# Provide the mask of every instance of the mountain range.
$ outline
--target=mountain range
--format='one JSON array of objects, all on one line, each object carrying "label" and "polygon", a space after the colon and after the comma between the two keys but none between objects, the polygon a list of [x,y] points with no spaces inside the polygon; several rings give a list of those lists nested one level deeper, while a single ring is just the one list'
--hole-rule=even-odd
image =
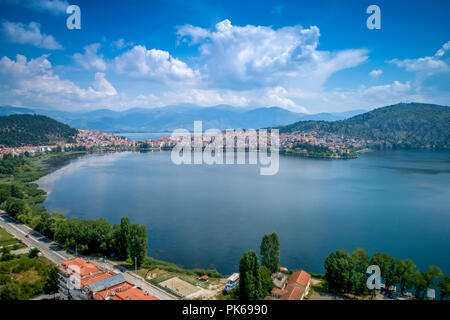
[{"label": "mountain range", "polygon": [[16,114],[38,114],[47,116],[78,129],[91,129],[117,133],[134,132],[170,132],[176,129],[181,128],[192,130],[194,121],[203,120],[203,130],[212,128],[223,130],[231,128],[256,129],[266,127],[275,127],[290,124],[298,121],[315,120],[335,121],[349,118],[355,115],[363,113],[368,110],[355,110],[344,112],[338,112],[311,114],[293,112],[279,107],[257,108],[252,109],[246,108],[239,108],[226,105],[219,105],[211,107],[202,107],[191,104],[182,104],[150,109],[136,108],[123,111],[114,111],[107,109],[99,109],[91,111],[72,112],[56,110],[51,110],[6,106],[0,107],[0,116]]}]

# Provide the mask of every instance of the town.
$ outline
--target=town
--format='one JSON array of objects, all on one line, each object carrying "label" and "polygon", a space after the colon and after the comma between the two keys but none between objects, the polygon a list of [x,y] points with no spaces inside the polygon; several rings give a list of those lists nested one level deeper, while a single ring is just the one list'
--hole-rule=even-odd
[{"label": "town", "polygon": [[[157,138],[145,140],[131,140],[118,134],[109,133],[96,130],[79,129],[77,134],[73,143],[55,143],[50,145],[11,147],[0,145],[0,155],[10,154],[14,155],[43,153],[52,151],[89,150],[96,148],[116,147],[150,149],[170,150],[185,139],[185,135],[162,136]],[[357,156],[356,150],[360,150],[373,141],[365,141],[333,134],[326,134],[313,131],[304,132],[282,133],[279,137],[279,147],[281,152],[288,154],[297,154],[305,156],[337,158],[351,158]],[[231,130],[234,141],[237,148],[241,147],[246,150],[256,149],[252,141],[266,140],[266,145],[268,149],[272,146],[271,134],[266,134],[262,135],[260,131],[254,131],[254,135],[248,130]],[[226,151],[228,133],[220,132],[217,134],[201,134],[201,148],[203,149],[216,141],[218,134],[222,134],[223,138],[222,145]],[[197,134],[189,134],[193,146],[195,147],[198,136]]]}]

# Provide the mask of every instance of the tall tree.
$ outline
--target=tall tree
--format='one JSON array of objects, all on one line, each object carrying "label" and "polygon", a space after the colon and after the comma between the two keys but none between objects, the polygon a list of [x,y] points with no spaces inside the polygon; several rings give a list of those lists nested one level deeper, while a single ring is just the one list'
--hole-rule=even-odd
[{"label": "tall tree", "polygon": [[260,274],[258,258],[255,251],[249,251],[245,252],[240,261],[239,269],[240,275],[239,291],[241,300],[258,300],[264,298],[264,293],[262,289],[261,278]]},{"label": "tall tree", "polygon": [[367,282],[366,284],[368,275],[366,273],[367,268],[369,265],[369,258],[365,250],[361,248],[358,248],[351,253],[352,267],[352,274],[351,278],[352,284],[352,292],[358,295],[367,295],[368,293]]},{"label": "tall tree", "polygon": [[397,276],[400,288],[400,293],[402,294],[408,289],[412,287],[413,283],[413,279],[415,272],[414,273],[415,266],[412,260],[408,259],[404,259],[406,260],[399,260],[397,266],[396,272],[396,276]]},{"label": "tall tree", "polygon": [[270,295],[273,288],[274,288],[274,284],[273,280],[271,276],[272,272],[266,267],[265,266],[261,266],[260,268],[261,284],[263,292],[263,296],[265,296]]},{"label": "tall tree", "polygon": [[58,291],[59,277],[59,271],[57,267],[53,267],[49,270],[47,278],[44,285],[44,291],[47,293],[57,292]]},{"label": "tall tree", "polygon": [[277,272],[279,270],[280,256],[280,245],[278,236],[276,232],[264,235],[261,242],[260,249],[260,253],[262,261],[262,265],[266,267],[273,273]]},{"label": "tall tree", "polygon": [[135,262],[137,267],[140,267],[144,260],[147,254],[147,234],[146,227],[142,225],[136,224],[132,224],[129,229],[128,244],[128,248],[129,256],[134,264]]},{"label": "tall tree", "polygon": [[371,260],[370,264],[380,266],[381,276],[384,281],[386,291],[390,292],[390,287],[395,285],[398,281],[396,277],[396,261],[394,258],[387,254],[378,253],[374,253]]},{"label": "tall tree", "polygon": [[430,287],[436,286],[436,279],[443,276],[443,274],[441,270],[438,266],[430,265],[428,268],[426,273],[425,274],[425,279],[427,287],[428,288],[432,288]]},{"label": "tall tree", "polygon": [[440,298],[443,299],[450,297],[450,277],[448,276],[444,276],[438,284],[438,287],[440,291]]},{"label": "tall tree", "polygon": [[330,253],[328,257],[324,260],[324,267],[326,271],[325,277],[328,283],[329,289],[338,293],[351,292],[352,285],[353,262],[351,257],[344,249],[340,249],[335,252]]},{"label": "tall tree", "polygon": [[114,238],[115,236],[115,241],[118,258],[122,260],[126,260],[128,257],[128,239],[130,235],[130,219],[127,217],[121,217],[120,227],[117,233],[115,233]]}]

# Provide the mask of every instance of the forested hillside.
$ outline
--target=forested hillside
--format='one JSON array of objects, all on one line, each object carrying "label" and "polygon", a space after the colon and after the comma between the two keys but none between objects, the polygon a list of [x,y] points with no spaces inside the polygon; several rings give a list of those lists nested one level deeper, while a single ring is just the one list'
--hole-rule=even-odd
[{"label": "forested hillside", "polygon": [[0,144],[9,147],[17,147],[29,145],[42,145],[53,144],[59,142],[74,142],[74,137],[77,133],[77,130],[48,117],[39,115],[11,115],[0,117]]},{"label": "forested hillside", "polygon": [[395,105],[379,108],[369,112],[355,116],[349,119],[334,122],[320,121],[302,121],[286,126],[279,127],[281,133],[285,132],[306,131],[314,131],[347,136],[365,140],[371,140],[377,143],[390,145],[394,147],[405,148],[425,148],[450,149],[450,107],[429,104],[413,103],[401,103]]}]

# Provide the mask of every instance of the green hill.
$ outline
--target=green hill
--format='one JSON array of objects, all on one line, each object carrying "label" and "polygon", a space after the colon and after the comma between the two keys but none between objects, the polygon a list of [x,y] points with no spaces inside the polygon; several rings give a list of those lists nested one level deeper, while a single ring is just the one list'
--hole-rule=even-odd
[{"label": "green hill", "polygon": [[413,103],[401,103],[395,105],[379,108],[366,113],[355,116],[349,119],[334,122],[320,121],[302,121],[286,126],[279,127],[281,133],[289,133],[297,131],[316,131],[322,133],[335,134],[365,140],[372,140],[375,145],[387,145],[396,148],[409,148],[416,149],[423,148],[450,149],[450,107],[429,104]]},{"label": "green hill", "polygon": [[7,147],[17,147],[31,145],[35,146],[52,144],[60,142],[74,142],[74,137],[77,133],[77,130],[48,117],[39,115],[11,115],[0,117],[0,143]]}]

